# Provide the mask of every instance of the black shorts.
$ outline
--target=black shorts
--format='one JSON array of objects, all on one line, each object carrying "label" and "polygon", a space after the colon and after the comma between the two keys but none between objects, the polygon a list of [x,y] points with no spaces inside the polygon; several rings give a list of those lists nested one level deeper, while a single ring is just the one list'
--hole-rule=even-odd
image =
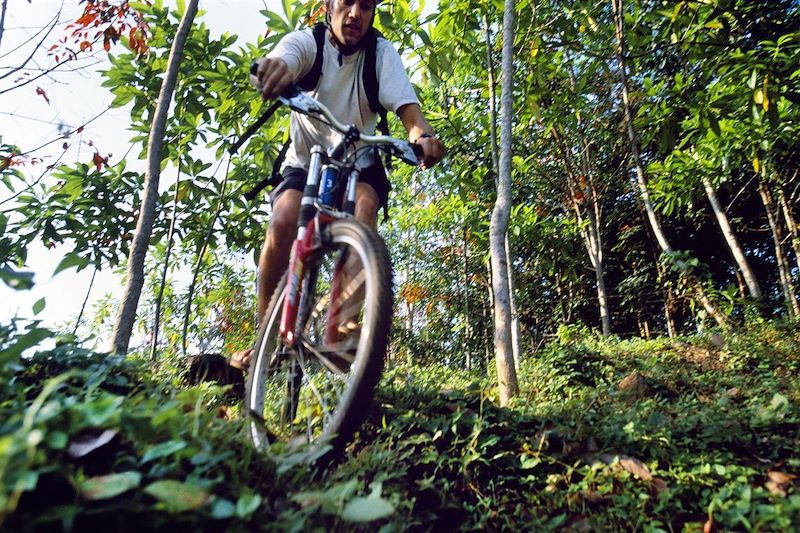
[{"label": "black shorts", "polygon": [[[362,170],[359,177],[359,183],[364,183],[371,186],[375,191],[379,200],[379,207],[386,207],[388,200],[388,194],[391,189],[391,185],[387,177],[383,166],[379,164],[368,167]],[[280,184],[274,188],[270,195],[271,201],[273,205],[278,196],[285,190],[291,189],[303,192],[307,177],[307,170],[297,167],[287,167],[283,169],[283,179]]]}]

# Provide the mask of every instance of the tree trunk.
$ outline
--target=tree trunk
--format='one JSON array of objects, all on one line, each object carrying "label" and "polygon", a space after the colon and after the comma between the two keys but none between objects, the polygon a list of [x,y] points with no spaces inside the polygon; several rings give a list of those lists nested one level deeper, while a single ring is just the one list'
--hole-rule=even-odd
[{"label": "tree trunk", "polygon": [[681,273],[697,299],[706,311],[717,323],[721,327],[726,328],[730,326],[729,321],[725,315],[717,309],[705,292],[700,281],[691,273],[689,268],[683,260],[674,258],[673,250],[664,233],[657,217],[650,198],[646,175],[640,153],[638,139],[633,122],[633,115],[629,99],[624,46],[623,17],[622,8],[623,0],[611,0],[614,16],[617,42],[616,55],[619,65],[619,71],[624,118],[629,142],[631,155],[635,166],[638,188],[652,229],[656,239],[663,252],[670,255],[672,262]]},{"label": "tree trunk", "polygon": [[154,115],[148,143],[148,166],[136,230],[129,254],[124,295],[116,317],[111,348],[114,353],[123,354],[127,352],[136,316],[138,304],[144,282],[144,262],[151,235],[156,212],[161,159],[168,111],[176,83],[184,46],[198,8],[198,0],[189,0],[170,51],[166,74],[162,84]]},{"label": "tree trunk", "polygon": [[[177,220],[177,210],[179,198],[180,175],[181,169],[180,156],[179,154],[178,170],[178,174],[175,185],[175,190],[173,198],[173,209],[167,239],[168,239],[161,276],[158,293],[155,304],[152,338],[150,350],[150,360],[154,362],[156,359],[160,326],[161,308],[168,273],[169,265],[174,239],[174,233]],[[180,136],[178,141],[180,145]]]},{"label": "tree trunk", "polygon": [[471,351],[472,346],[471,337],[469,299],[468,286],[469,288],[468,267],[468,234],[466,222],[463,229],[463,272],[464,280],[463,284],[464,290],[464,329],[462,335],[462,349],[465,359],[465,366],[467,370],[472,370]]},{"label": "tree trunk", "polygon": [[727,216],[718,199],[716,192],[709,178],[704,175],[702,179],[705,191],[726,242],[746,283],[750,296],[756,300],[762,300],[762,292],[757,280],[730,224]]},{"label": "tree trunk", "polygon": [[779,186],[778,191],[778,199],[789,233],[792,249],[794,253],[797,271],[800,275],[800,232],[787,200],[782,186]]},{"label": "tree trunk", "polygon": [[[607,292],[604,280],[604,263],[599,222],[600,211],[595,192],[589,177],[590,167],[587,158],[588,145],[581,132],[580,136],[582,141],[582,163],[584,175],[582,180],[577,177],[573,169],[571,157],[566,142],[560,135],[557,130],[553,127],[552,134],[558,145],[562,156],[562,161],[566,174],[571,206],[575,214],[589,259],[596,275],[596,287],[603,335],[610,335],[611,329]],[[584,224],[583,203],[587,203],[586,209],[588,224]],[[576,186],[581,186],[582,181],[583,189],[579,196]],[[582,126],[579,117],[578,124],[580,130]]]},{"label": "tree trunk", "polygon": [[758,188],[767,216],[767,220],[772,234],[775,254],[778,267],[781,285],[787,311],[789,317],[796,317],[800,316],[800,305],[793,293],[791,285],[791,278],[786,257],[783,251],[783,241],[782,228],[775,213],[775,209],[770,191],[764,182],[760,179]]},{"label": "tree trunk", "polygon": [[[601,228],[602,212],[601,206],[594,183],[594,175],[592,169],[590,155],[590,147],[585,135],[581,112],[576,112],[577,130],[581,146],[581,162],[584,179],[584,196],[586,204],[586,211],[589,224],[586,232],[588,237],[587,248],[596,276],[596,284],[603,336],[611,335],[611,323],[608,296],[604,279],[604,257]],[[569,72],[571,88],[575,90],[575,76],[571,64]]]},{"label": "tree trunk", "polygon": [[511,209],[511,195],[513,100],[514,6],[514,0],[505,0],[503,28],[501,103],[501,131],[497,195],[490,222],[490,250],[492,269],[492,285],[494,297],[494,345],[501,406],[507,406],[512,398],[518,393],[511,339],[511,323],[510,294],[505,246],[505,241]]},{"label": "tree trunk", "polygon": [[[493,175],[495,179],[495,185],[497,189],[499,173],[499,154],[496,124],[497,120],[496,99],[496,89],[492,51],[491,32],[488,13],[484,12],[484,18],[487,64],[489,95],[489,123]],[[515,286],[512,264],[510,243],[506,232],[506,237],[504,241],[509,289],[509,301],[512,320],[511,327],[512,350],[515,367],[518,371],[521,361],[521,350],[519,330],[519,319],[516,305]]]}]

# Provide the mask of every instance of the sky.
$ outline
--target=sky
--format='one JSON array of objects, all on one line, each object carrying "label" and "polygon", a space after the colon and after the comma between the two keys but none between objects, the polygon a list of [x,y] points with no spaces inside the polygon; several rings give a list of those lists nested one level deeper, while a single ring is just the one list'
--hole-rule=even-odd
[{"label": "sky", "polygon": [[[101,86],[102,78],[99,72],[107,67],[106,55],[100,50],[96,57],[83,63],[88,68],[72,72],[61,72],[0,95],[0,138],[27,150],[55,140],[57,141],[32,154],[42,159],[43,163],[21,169],[30,180],[38,179],[46,166],[56,162],[65,141],[71,144],[59,163],[89,162],[96,150],[112,164],[120,160],[129,147],[130,134],[125,128],[130,121],[128,108],[112,109],[87,126],[80,135],[58,140],[59,129],[75,129],[107,108],[112,99],[111,94]],[[93,271],[90,267],[78,273],[72,268],[53,277],[54,270],[69,249],[64,247],[49,250],[38,244],[29,247],[28,267],[35,272],[35,287],[29,291],[13,291],[0,282],[0,324],[15,316],[40,319],[44,325],[56,327],[74,322],[87,295]],[[21,64],[31,52],[33,46],[24,44],[34,36],[38,42],[44,34],[36,34],[56,17],[62,2],[55,0],[8,0],[4,31],[0,45],[0,76],[12,66]],[[266,29],[265,20],[258,12],[266,7],[279,11],[279,0],[200,0],[200,9],[206,12],[198,21],[203,21],[214,36],[226,32],[240,36],[237,45],[252,42]],[[91,292],[88,309],[106,294],[121,295],[124,281],[121,274],[106,270],[98,273]],[[83,9],[77,0],[65,0],[57,29],[43,40],[45,50],[62,35],[65,25],[79,17]],[[131,169],[144,171],[146,161],[135,161],[136,153],[127,157]],[[43,67],[51,63],[46,53],[41,52],[33,57],[37,66]],[[36,316],[33,311],[34,303],[45,298],[45,308]],[[0,80],[0,91],[13,85],[15,76]],[[0,203],[13,194],[0,184]],[[161,181],[162,188],[169,187],[170,179]],[[0,204],[0,210],[8,208],[10,203]],[[174,6],[177,2],[168,0],[164,4]],[[47,97],[37,95],[37,86]]]}]

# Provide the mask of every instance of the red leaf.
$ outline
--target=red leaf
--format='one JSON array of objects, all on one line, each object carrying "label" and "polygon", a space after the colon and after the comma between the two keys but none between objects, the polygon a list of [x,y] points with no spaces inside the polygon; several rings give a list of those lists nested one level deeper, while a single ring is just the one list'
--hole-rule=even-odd
[{"label": "red leaf", "polygon": [[81,127],[77,128],[76,133],[82,133],[84,129],[84,126],[79,126]]},{"label": "red leaf", "polygon": [[80,45],[80,51],[84,53],[87,49],[91,51],[92,47],[92,43],[88,41],[82,41]]},{"label": "red leaf", "polygon": [[104,158],[97,152],[96,152],[93,157],[93,163],[96,167],[98,171],[101,171],[104,165],[108,167],[108,158]]},{"label": "red leaf", "polygon": [[36,89],[36,93],[37,95],[41,95],[46,101],[48,104],[49,106],[50,102],[50,101],[47,95],[44,90],[37,86]]},{"label": "red leaf", "polygon": [[62,147],[64,150],[68,149],[69,145],[67,142],[64,142],[62,146]]},{"label": "red leaf", "polygon": [[108,52],[109,52],[111,45],[110,40],[107,35],[104,37],[104,41],[103,46],[105,51]]}]

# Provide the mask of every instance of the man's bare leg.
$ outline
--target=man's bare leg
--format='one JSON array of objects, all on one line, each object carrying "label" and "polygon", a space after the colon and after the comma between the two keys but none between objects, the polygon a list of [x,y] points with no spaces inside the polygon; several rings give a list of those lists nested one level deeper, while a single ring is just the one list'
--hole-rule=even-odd
[{"label": "man's bare leg", "polygon": [[[298,218],[302,196],[302,192],[291,189],[287,189],[279,195],[274,204],[271,218],[259,259],[257,301],[259,322],[264,319],[265,314],[273,293],[287,267],[292,244],[296,235]],[[253,347],[233,354],[230,360],[230,365],[243,370],[248,367],[253,353]]]},{"label": "man's bare leg", "polygon": [[374,189],[370,185],[363,183],[358,183],[357,188],[355,212],[355,219],[374,229],[376,228],[377,212],[380,206],[378,196]]},{"label": "man's bare leg", "polygon": [[266,233],[265,241],[260,254],[258,276],[258,292],[257,297],[259,321],[263,319],[272,296],[275,289],[288,266],[290,251],[297,232],[297,222],[303,193],[292,189],[288,189],[279,195],[273,207],[273,214]]}]

